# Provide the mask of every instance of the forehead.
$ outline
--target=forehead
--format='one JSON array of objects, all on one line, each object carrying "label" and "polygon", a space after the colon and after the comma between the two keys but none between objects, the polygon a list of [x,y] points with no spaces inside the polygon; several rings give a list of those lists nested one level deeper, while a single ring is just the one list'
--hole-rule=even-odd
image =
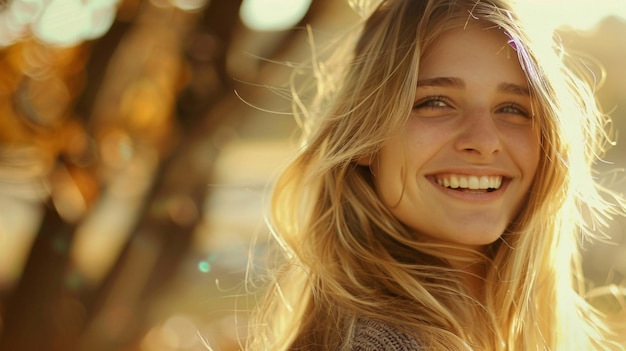
[{"label": "forehead", "polygon": [[445,76],[458,77],[462,78],[465,76],[477,78],[484,77],[497,77],[518,82],[526,81],[526,77],[522,69],[515,51],[508,43],[509,38],[502,30],[494,26],[482,26],[474,24],[466,26],[461,26],[447,30],[435,39],[423,55],[420,61],[419,74],[419,79],[426,79]]}]

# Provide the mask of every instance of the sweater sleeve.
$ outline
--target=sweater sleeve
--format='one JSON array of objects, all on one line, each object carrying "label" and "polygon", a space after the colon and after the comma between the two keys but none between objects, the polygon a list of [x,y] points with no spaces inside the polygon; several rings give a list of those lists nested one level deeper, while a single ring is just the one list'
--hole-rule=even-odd
[{"label": "sweater sleeve", "polygon": [[355,351],[420,351],[419,345],[416,339],[386,324],[374,321],[359,319],[356,326],[351,344],[350,350]]}]

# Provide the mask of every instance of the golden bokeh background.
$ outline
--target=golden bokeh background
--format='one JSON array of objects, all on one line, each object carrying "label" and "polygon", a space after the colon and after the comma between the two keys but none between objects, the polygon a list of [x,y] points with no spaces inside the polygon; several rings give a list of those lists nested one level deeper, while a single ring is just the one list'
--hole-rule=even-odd
[{"label": "golden bokeh background", "polygon": [[[346,1],[210,0],[0,0],[0,350],[239,350],[247,329],[247,317],[264,282],[254,274],[261,271],[269,237],[264,218],[269,184],[294,150],[293,136],[296,129],[286,89],[292,62],[301,62],[311,56],[310,32],[319,47],[359,19]],[[560,23],[559,32],[567,49],[581,53],[598,78],[600,102],[615,119],[615,131],[626,130],[626,20],[623,13],[611,13],[626,6],[624,0],[605,0],[607,12],[599,12],[601,1],[580,1],[569,22]],[[626,276],[626,240],[621,217],[612,222],[610,243],[588,243],[585,253],[585,272],[593,284],[623,284]],[[626,165],[626,146],[618,143],[598,166],[599,175],[608,186],[619,191],[626,189],[622,168]],[[536,18],[556,26],[558,7],[545,7]],[[591,17],[585,7],[593,3],[598,13],[592,22],[577,21],[575,14]],[[541,2],[528,0],[529,9],[539,9]]]}]

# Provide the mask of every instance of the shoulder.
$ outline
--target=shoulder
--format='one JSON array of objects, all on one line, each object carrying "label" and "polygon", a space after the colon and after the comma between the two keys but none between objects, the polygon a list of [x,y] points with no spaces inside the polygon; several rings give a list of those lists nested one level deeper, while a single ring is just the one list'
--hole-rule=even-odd
[{"label": "shoulder", "polygon": [[357,351],[420,351],[419,344],[415,338],[406,334],[391,326],[381,322],[363,319],[359,319],[356,324],[353,336],[351,342],[350,350]]}]

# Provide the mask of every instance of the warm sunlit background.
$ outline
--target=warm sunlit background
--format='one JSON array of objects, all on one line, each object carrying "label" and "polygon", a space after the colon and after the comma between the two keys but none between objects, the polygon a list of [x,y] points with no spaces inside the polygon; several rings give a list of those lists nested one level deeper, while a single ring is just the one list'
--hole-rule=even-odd
[{"label": "warm sunlit background", "polygon": [[[347,28],[359,18],[343,0],[0,0],[0,350],[238,350],[246,331],[248,314],[263,281],[245,278],[250,257],[258,271],[262,271],[262,255],[268,236],[263,217],[269,183],[293,150],[289,100],[281,92],[289,76],[289,62],[305,61],[312,52],[305,25],[310,23],[317,46]],[[523,13],[543,30],[558,29],[566,47],[582,54],[599,78],[598,94],[603,107],[614,116],[618,133],[626,127],[626,0],[519,0]],[[621,217],[611,224],[612,243],[587,244],[585,270],[593,284],[622,283],[626,277],[626,240]],[[626,166],[626,145],[618,144],[598,167],[606,184],[619,191],[626,190],[622,168]]]}]

